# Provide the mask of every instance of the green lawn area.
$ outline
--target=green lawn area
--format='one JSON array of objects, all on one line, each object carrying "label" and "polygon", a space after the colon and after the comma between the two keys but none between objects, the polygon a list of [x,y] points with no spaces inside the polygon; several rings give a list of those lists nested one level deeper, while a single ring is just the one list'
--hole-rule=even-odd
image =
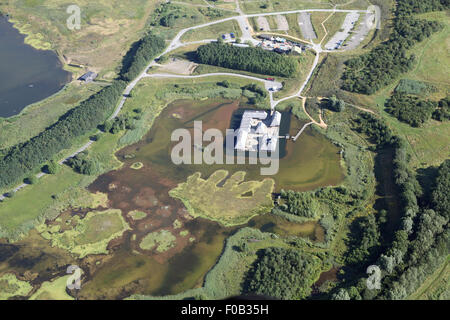
[{"label": "green lawn area", "polygon": [[327,33],[323,40],[322,45],[324,46],[337,32],[341,30],[342,26],[343,23],[347,14],[348,13],[340,12],[336,12],[329,18],[325,21],[324,25],[327,31]]},{"label": "green lawn area", "polygon": [[295,10],[300,9],[332,9],[332,1],[326,0],[262,0],[239,0],[241,9],[247,14],[258,13],[274,12]]},{"label": "green lawn area", "polygon": [[122,57],[133,42],[139,39],[145,27],[149,15],[159,1],[155,0],[132,0],[125,2],[117,0],[101,0],[93,2],[86,0],[77,0],[70,3],[80,6],[81,12],[81,29],[74,32],[67,28],[66,20],[69,16],[66,11],[69,4],[63,0],[15,0],[0,3],[0,11],[9,13],[17,28],[23,33],[27,35],[26,42],[37,48],[43,48],[55,50],[66,63],[88,65],[95,70],[100,72],[100,77],[110,72],[114,75]]},{"label": "green lawn area", "polygon": [[297,75],[293,78],[288,78],[276,79],[283,81],[283,89],[273,94],[275,99],[279,99],[290,96],[298,92],[299,89],[306,79],[312,67],[315,58],[315,54],[311,51],[308,50],[303,52],[298,58],[299,66]]}]

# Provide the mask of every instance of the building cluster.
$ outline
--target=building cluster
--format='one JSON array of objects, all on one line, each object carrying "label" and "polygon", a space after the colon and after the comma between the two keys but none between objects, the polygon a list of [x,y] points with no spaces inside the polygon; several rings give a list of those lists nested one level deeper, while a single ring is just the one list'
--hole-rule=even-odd
[{"label": "building cluster", "polygon": [[247,110],[243,114],[240,126],[237,133],[237,138],[235,146],[235,150],[242,151],[251,151],[255,152],[260,151],[275,151],[278,143],[281,119],[281,113],[277,111],[270,115],[267,111]]},{"label": "building cluster", "polygon": [[307,48],[304,45],[296,42],[290,41],[284,38],[280,37],[275,37],[263,34],[258,37],[262,40],[259,45],[262,49],[272,51],[279,53],[289,53],[293,51],[300,54]]}]

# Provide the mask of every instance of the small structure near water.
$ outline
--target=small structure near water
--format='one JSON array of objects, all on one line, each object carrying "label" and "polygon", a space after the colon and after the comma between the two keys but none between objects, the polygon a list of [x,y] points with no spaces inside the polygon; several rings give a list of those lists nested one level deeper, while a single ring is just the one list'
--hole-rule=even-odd
[{"label": "small structure near water", "polygon": [[91,82],[97,78],[98,74],[94,72],[90,71],[81,76],[78,80],[82,81],[86,83],[87,83]]}]

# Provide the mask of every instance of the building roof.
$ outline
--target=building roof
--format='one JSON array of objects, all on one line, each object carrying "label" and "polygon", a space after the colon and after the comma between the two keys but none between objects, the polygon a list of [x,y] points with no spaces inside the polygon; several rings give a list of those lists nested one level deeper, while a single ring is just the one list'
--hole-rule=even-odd
[{"label": "building roof", "polygon": [[281,120],[281,113],[277,111],[275,111],[272,116],[270,120],[270,125],[268,126],[272,127],[276,126],[280,126]]},{"label": "building roof", "polygon": [[241,150],[245,150],[248,133],[248,131],[240,129],[238,130],[237,141],[235,147],[236,149]]},{"label": "building roof", "polygon": [[263,122],[259,122],[256,128],[256,133],[259,134],[266,134],[267,132],[267,127]]},{"label": "building roof", "polygon": [[96,78],[97,76],[97,74],[91,71],[90,71],[86,73],[79,78],[79,80],[86,81],[92,80]]},{"label": "building roof", "polygon": [[260,145],[260,150],[263,151],[272,151],[272,152],[276,150],[278,139],[278,137],[277,137],[265,135],[261,138]]}]

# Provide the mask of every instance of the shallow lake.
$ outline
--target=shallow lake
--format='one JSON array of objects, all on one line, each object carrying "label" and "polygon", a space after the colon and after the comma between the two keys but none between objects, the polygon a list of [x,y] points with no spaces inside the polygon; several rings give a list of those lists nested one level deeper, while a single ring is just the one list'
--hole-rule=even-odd
[{"label": "shallow lake", "polygon": [[[122,168],[102,175],[88,188],[92,192],[108,193],[109,207],[120,209],[133,228],[121,238],[111,242],[109,248],[113,253],[109,259],[90,272],[89,280],[80,292],[79,298],[86,299],[99,298],[123,298],[135,293],[161,295],[178,293],[194,287],[201,286],[205,275],[215,264],[223,249],[225,239],[238,229],[248,225],[266,232],[274,232],[282,236],[294,236],[306,237],[314,241],[323,241],[324,231],[317,222],[296,223],[268,214],[255,217],[246,225],[226,228],[215,222],[199,218],[192,220],[181,201],[171,198],[168,192],[198,170],[204,179],[218,169],[227,169],[231,173],[241,170],[247,171],[247,179],[261,180],[269,176],[260,176],[259,166],[241,165],[174,165],[169,157],[173,144],[170,140],[171,132],[177,128],[192,129],[194,120],[203,120],[203,130],[214,128],[222,130],[229,128],[234,114],[242,108],[239,101],[208,100],[202,101],[181,100],[168,105],[156,120],[150,132],[138,143],[120,150],[116,156],[125,163]],[[321,134],[308,127],[296,142],[286,141],[278,175],[269,177],[275,180],[277,189],[311,190],[321,186],[338,184],[343,178],[340,162],[339,149]],[[176,238],[173,247],[164,252],[142,250],[138,245],[146,235],[161,230],[169,230]],[[288,127],[284,128],[292,135],[304,124],[287,113],[282,116],[288,119]],[[135,210],[144,212],[148,215],[140,221],[130,221],[128,213]],[[131,169],[132,163],[141,162],[144,166],[138,170]]]},{"label": "shallow lake", "polygon": [[44,99],[59,91],[65,84],[71,80],[71,74],[62,69],[62,64],[54,52],[46,50],[37,50],[30,46],[24,43],[25,36],[19,33],[7,19],[5,16],[0,16],[0,117],[9,117],[20,113],[26,106]]}]

